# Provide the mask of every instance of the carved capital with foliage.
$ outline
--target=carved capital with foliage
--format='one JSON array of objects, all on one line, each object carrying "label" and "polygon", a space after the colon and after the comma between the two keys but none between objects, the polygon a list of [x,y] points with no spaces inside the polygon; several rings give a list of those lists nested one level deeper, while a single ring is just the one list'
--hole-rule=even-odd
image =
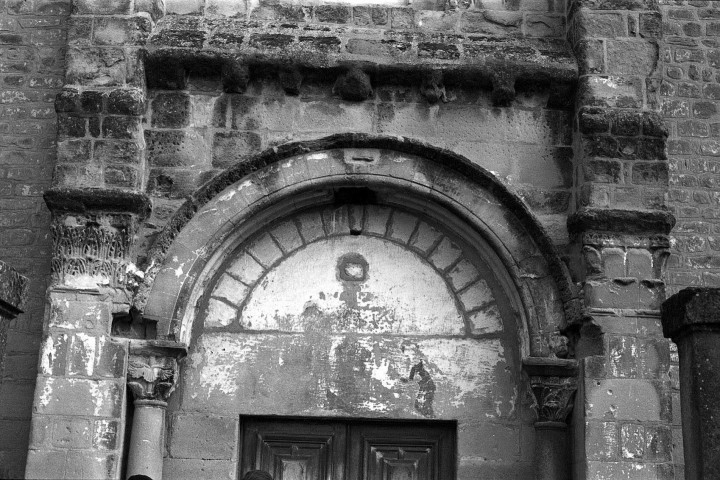
[{"label": "carved capital with foliage", "polygon": [[577,362],[573,360],[553,358],[526,358],[523,362],[523,368],[528,377],[534,402],[533,407],[537,413],[539,422],[567,422],[572,409],[577,388]]},{"label": "carved capital with foliage", "polygon": [[531,380],[531,387],[535,401],[535,408],[540,422],[566,422],[573,408],[574,399],[577,388],[577,382],[574,378],[550,377],[533,377]]},{"label": "carved capital with foliage", "polygon": [[127,376],[127,384],[134,396],[135,400],[144,400],[167,401],[175,386],[175,378],[177,370],[177,360],[171,357],[157,356],[131,355],[128,363]]}]

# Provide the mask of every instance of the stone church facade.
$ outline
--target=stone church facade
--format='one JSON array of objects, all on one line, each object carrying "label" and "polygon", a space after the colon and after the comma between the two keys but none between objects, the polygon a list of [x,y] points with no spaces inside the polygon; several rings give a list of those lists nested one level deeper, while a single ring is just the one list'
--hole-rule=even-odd
[{"label": "stone church facade", "polygon": [[720,287],[720,11],[711,0],[414,0],[304,2],[265,0],[4,0],[0,21],[0,240],[0,478],[239,478],[250,469],[268,469],[278,479],[684,479],[677,349],[662,332],[659,309],[667,296],[689,286]]}]

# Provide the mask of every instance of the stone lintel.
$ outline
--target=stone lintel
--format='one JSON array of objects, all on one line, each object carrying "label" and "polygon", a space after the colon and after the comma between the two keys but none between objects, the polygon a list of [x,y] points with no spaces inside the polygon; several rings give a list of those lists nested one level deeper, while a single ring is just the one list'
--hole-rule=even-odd
[{"label": "stone lintel", "polygon": [[609,232],[634,235],[644,234],[649,235],[668,235],[675,223],[675,218],[670,212],[661,210],[636,210],[606,209],[586,207],[581,209],[570,216],[567,222],[569,234],[581,234],[588,231],[599,232]]},{"label": "stone lintel", "polygon": [[706,328],[720,331],[720,288],[708,288],[693,287],[684,289],[670,297],[663,303],[661,316],[664,336],[674,340],[688,331],[695,328]]},{"label": "stone lintel", "polygon": [[149,198],[146,194],[134,191],[105,188],[52,188],[44,192],[44,199],[49,209],[54,213],[93,213],[97,212],[126,213],[136,214],[142,219],[146,218],[151,212],[151,203]]},{"label": "stone lintel", "polygon": [[0,261],[0,318],[12,319],[23,312],[21,308],[26,298],[27,292],[28,279],[4,262]]}]

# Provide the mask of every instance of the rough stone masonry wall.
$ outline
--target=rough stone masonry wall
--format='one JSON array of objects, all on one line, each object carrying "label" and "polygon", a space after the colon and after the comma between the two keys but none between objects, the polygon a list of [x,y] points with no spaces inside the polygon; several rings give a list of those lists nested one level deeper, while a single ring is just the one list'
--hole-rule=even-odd
[{"label": "rough stone masonry wall", "polygon": [[720,158],[720,84],[720,9],[715,1],[665,1],[662,8],[663,16],[664,42],[662,53],[664,65],[663,82],[660,88],[662,113],[670,130],[669,150],[671,171],[669,201],[678,222],[672,234],[674,254],[668,265],[669,294],[688,286],[720,287]]},{"label": "rough stone masonry wall", "polygon": [[547,108],[547,92],[525,92],[518,96],[512,108],[493,108],[488,92],[448,87],[447,94],[453,101],[430,105],[416,87],[399,85],[379,86],[373,97],[363,102],[345,101],[332,94],[331,82],[305,81],[299,96],[287,96],[274,78],[254,79],[245,94],[227,94],[222,92],[219,80],[192,78],[185,91],[150,90],[145,135],[149,173],[147,192],[154,197],[155,209],[151,224],[160,227],[169,214],[192,192],[223,169],[247,160],[264,149],[284,142],[318,138],[336,133],[353,132],[383,135],[403,135],[455,151],[493,172],[522,196],[536,212],[557,243],[563,244],[567,237],[565,225],[571,197],[572,179],[572,152],[569,120],[570,112]]},{"label": "rough stone masonry wall", "polygon": [[[660,56],[663,64],[662,83],[659,89],[661,111],[670,134],[668,145],[670,173],[668,203],[678,222],[671,234],[672,250],[667,269],[668,297],[687,286],[720,287],[720,158],[720,15],[719,5],[712,1],[664,0],[661,6],[664,39]],[[680,427],[680,397],[677,353],[673,353],[672,367],[674,442],[677,457],[682,458],[682,443]]]},{"label": "rough stone masonry wall", "polygon": [[3,0],[0,6],[0,258],[30,278],[29,297],[24,307],[25,312],[9,324],[4,370],[0,385],[0,478],[21,478],[25,469],[32,402],[45,303],[45,290],[48,284],[50,268],[50,217],[41,195],[50,184],[55,158],[56,118],[53,104],[56,94],[64,82],[64,62],[67,22],[71,7],[70,0]]}]

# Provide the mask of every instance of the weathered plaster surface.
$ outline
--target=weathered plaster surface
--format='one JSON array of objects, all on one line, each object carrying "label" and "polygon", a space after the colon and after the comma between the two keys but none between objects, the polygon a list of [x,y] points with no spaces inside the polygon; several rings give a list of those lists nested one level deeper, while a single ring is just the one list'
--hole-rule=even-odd
[{"label": "weathered plaster surface", "polygon": [[[205,333],[190,356],[185,376],[184,407],[189,410],[237,413],[330,416],[377,416],[397,418],[469,418],[488,420],[512,420],[516,418],[517,374],[511,371],[513,362],[505,357],[505,349],[499,340],[384,337],[355,334],[338,335],[327,332],[314,332],[305,335]],[[431,389],[423,384],[420,376],[410,379],[411,370],[421,362],[434,385]],[[419,398],[429,407],[424,410],[416,404]],[[432,389],[434,399],[426,398]]]},{"label": "weathered plaster surface", "polygon": [[[266,275],[249,296],[242,312],[242,323],[247,329],[262,330],[303,331],[309,329],[326,328],[331,331],[347,329],[360,332],[376,333],[461,334],[464,328],[462,314],[457,311],[453,294],[431,265],[424,263],[410,251],[388,241],[371,237],[344,236],[331,238],[314,244],[292,256]],[[368,263],[367,280],[360,282],[342,280],[338,274],[338,263],[346,252],[352,252],[363,257]],[[231,301],[235,290],[226,292]],[[223,294],[216,289],[215,295]]]}]

